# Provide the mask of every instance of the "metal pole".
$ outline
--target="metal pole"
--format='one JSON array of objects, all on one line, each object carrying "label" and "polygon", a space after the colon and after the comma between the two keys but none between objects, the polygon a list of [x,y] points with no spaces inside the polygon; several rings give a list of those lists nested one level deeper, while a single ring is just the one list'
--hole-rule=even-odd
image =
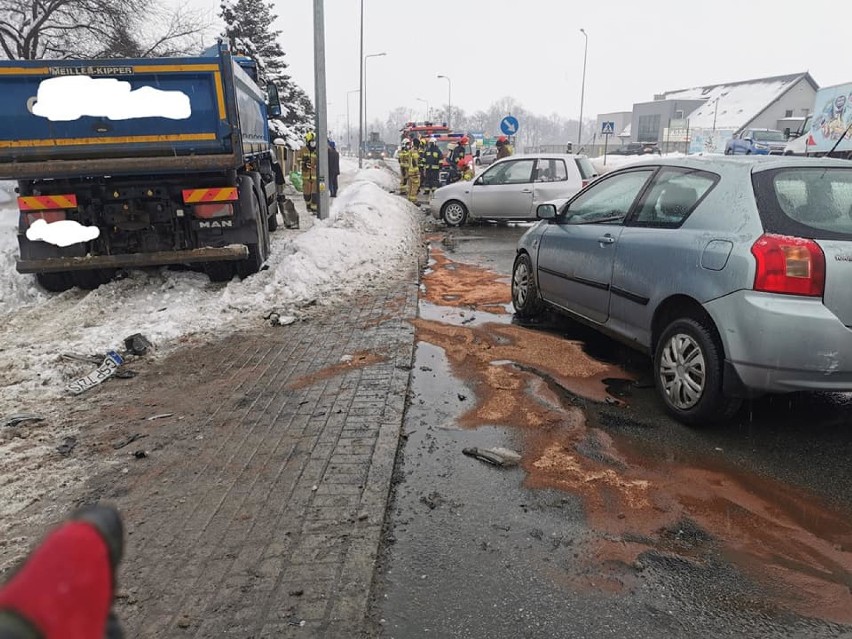
[{"label": "metal pole", "polygon": [[328,141],[326,91],[324,20],[324,0],[314,0],[314,40],[315,74],[316,126],[317,136],[317,186],[319,195],[317,215],[318,219],[326,219],[329,215],[329,196],[327,187],[328,167]]},{"label": "metal pole", "polygon": [[578,148],[581,147],[582,133],[583,121],[584,99],[586,68],[588,45],[588,36],[582,27],[579,31],[584,35],[585,41],[584,57],[582,78],[581,91],[580,120],[578,128]]},{"label": "metal pole", "polygon": [[358,157],[359,169],[363,164],[363,129],[364,107],[364,68],[365,64],[364,55],[364,0],[360,0],[360,47],[359,62],[360,66],[359,107],[359,140]]},{"label": "metal pole", "polygon": [[363,75],[362,96],[363,106],[364,128],[368,130],[367,105],[367,62],[368,58],[385,56],[387,52],[381,52],[381,53],[366,55],[363,59]]},{"label": "metal pole", "polygon": [[719,97],[717,97],[715,101],[715,105],[714,116],[712,131],[714,139],[715,138],[715,134],[717,118],[718,108]]},{"label": "metal pole", "polygon": [[452,108],[451,85],[451,80],[448,76],[440,74],[436,77],[446,79],[448,82],[448,105],[447,124],[448,128],[452,129],[451,121],[452,119]]}]

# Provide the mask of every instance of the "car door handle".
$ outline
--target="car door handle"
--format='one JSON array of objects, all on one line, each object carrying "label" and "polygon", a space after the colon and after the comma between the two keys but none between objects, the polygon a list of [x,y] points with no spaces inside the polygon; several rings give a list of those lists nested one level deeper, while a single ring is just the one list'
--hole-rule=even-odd
[{"label": "car door handle", "polygon": [[522,189],[521,192],[524,193],[532,193],[532,190],[530,189]]},{"label": "car door handle", "polygon": [[598,238],[598,242],[603,245],[606,244],[614,244],[616,240],[610,235],[608,234]]}]

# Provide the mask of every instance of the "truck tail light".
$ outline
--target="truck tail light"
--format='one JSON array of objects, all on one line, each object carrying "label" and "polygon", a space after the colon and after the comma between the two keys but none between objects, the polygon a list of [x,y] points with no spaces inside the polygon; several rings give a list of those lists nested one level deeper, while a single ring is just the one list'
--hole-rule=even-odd
[{"label": "truck tail light", "polygon": [[819,297],[824,294],[826,265],[824,253],[817,243],[809,239],[771,234],[763,234],[752,246],[751,251],[756,260],[756,270],[754,290],[775,293]]},{"label": "truck tail light", "polygon": [[51,223],[64,220],[67,218],[64,210],[45,210],[44,211],[30,212],[22,212],[20,219],[22,230],[28,229],[36,220],[43,220],[48,223]]},{"label": "truck tail light", "polygon": [[195,217],[203,219],[212,219],[217,218],[230,217],[234,215],[233,205],[228,202],[216,202],[218,203],[199,204],[194,205],[192,210]]}]

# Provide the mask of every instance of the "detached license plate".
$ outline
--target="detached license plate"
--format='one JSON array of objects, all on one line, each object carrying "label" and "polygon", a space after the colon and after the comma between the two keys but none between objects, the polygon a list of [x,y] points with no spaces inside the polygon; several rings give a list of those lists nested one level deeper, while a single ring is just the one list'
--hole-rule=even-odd
[{"label": "detached license plate", "polygon": [[75,395],[78,395],[112,377],[123,363],[123,359],[116,351],[108,351],[103,363],[93,372],[72,382],[66,387],[69,392]]}]

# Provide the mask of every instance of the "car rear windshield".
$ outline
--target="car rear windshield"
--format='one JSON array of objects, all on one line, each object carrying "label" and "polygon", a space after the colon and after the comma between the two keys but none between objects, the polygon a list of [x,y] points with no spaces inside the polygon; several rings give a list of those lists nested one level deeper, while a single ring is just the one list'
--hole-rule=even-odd
[{"label": "car rear windshield", "polygon": [[593,166],[590,161],[586,158],[575,158],[576,164],[581,176],[581,179],[586,180],[593,178],[597,174]]},{"label": "car rear windshield", "polygon": [[760,172],[752,176],[759,212],[766,232],[818,239],[852,239],[852,168],[828,167],[797,167]]}]

